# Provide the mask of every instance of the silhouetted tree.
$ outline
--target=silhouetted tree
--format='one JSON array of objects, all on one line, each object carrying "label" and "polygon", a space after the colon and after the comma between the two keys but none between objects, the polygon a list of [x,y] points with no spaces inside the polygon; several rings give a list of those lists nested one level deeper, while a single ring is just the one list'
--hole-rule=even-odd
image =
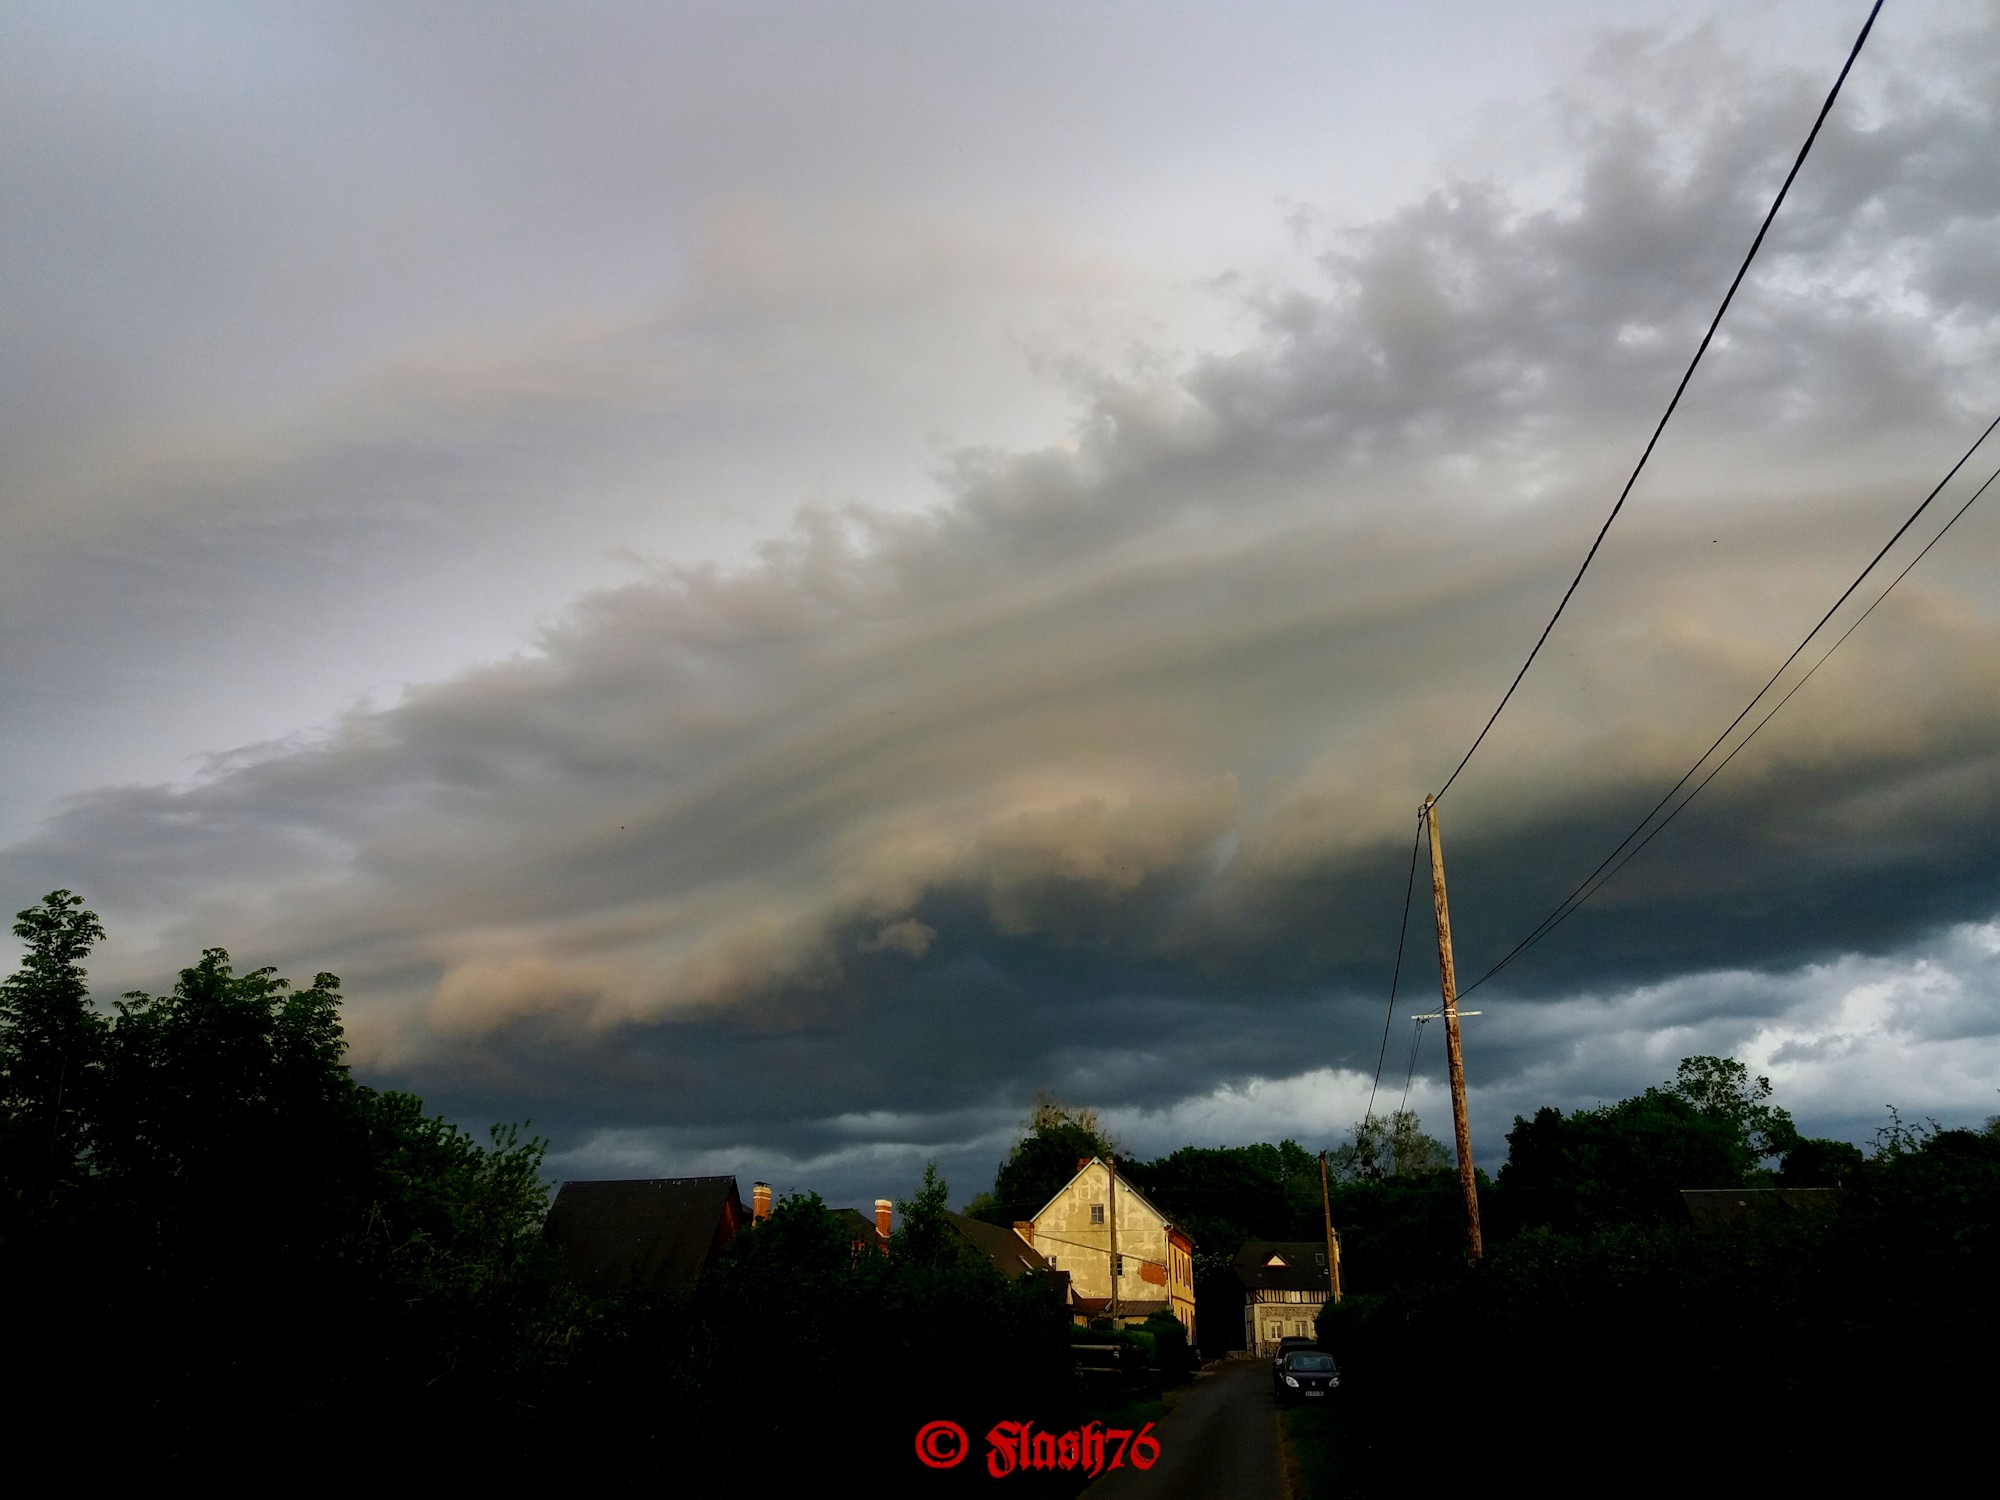
[{"label": "silhouetted tree", "polygon": [[127,1444],[153,1464],[243,1471],[338,1424],[445,1448],[532,1406],[576,1305],[556,1282],[540,1236],[542,1143],[496,1127],[490,1147],[423,1111],[420,1100],[358,1086],[345,1068],[337,979],[326,973],[297,990],[267,967],[239,975],[222,949],[207,949],[167,994],[128,993],[107,1018],[91,1006],[82,963],[104,930],[76,896],[58,890],[16,919],[26,948],[19,969],[0,985],[0,1184],[6,1209],[0,1272],[38,1295],[17,1301],[9,1337],[15,1356],[41,1376],[17,1413],[26,1428],[63,1421],[73,1392],[110,1375],[129,1396],[119,1413]]},{"label": "silhouetted tree", "polygon": [[970,1215],[1003,1226],[1033,1216],[1076,1174],[1080,1163],[1094,1157],[1110,1159],[1118,1148],[1101,1127],[1095,1111],[1087,1107],[1072,1109],[1044,1095],[1028,1119],[1026,1133],[999,1168],[992,1191],[976,1196],[968,1206]]}]

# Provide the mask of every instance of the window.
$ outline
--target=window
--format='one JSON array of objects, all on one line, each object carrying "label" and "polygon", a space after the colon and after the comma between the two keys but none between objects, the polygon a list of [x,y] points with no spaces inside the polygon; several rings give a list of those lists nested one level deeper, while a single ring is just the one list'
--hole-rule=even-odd
[{"label": "window", "polygon": [[1124,1264],[1125,1258],[1121,1255],[1114,1257],[1113,1273],[1114,1277],[1123,1277],[1125,1273]]},{"label": "window", "polygon": [[1267,1323],[1267,1336],[1270,1341],[1275,1342],[1281,1337],[1281,1324],[1275,1321]]},{"label": "window", "polygon": [[1048,1266],[1052,1271],[1058,1268],[1058,1262],[1056,1257],[1050,1256],[1047,1261]]},{"label": "window", "polygon": [[1090,1208],[1090,1223],[1094,1226],[1103,1225],[1105,1221],[1105,1209],[1103,1204],[1092,1204]]}]

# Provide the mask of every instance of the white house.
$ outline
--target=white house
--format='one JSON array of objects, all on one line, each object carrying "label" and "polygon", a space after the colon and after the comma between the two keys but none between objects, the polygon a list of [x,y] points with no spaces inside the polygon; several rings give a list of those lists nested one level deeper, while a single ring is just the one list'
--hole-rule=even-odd
[{"label": "white house", "polygon": [[1169,1312],[1181,1322],[1191,1343],[1196,1339],[1192,1240],[1121,1176],[1115,1177],[1104,1161],[1094,1157],[1030,1220],[1015,1223],[1014,1230],[1053,1268],[1069,1274],[1073,1304],[1082,1316],[1113,1316],[1121,1323],[1137,1323],[1156,1312]]},{"label": "white house", "polygon": [[1233,1268],[1244,1289],[1244,1327],[1246,1347],[1261,1355],[1272,1355],[1282,1337],[1317,1337],[1317,1316],[1332,1292],[1325,1242],[1274,1242],[1250,1241],[1239,1250]]}]

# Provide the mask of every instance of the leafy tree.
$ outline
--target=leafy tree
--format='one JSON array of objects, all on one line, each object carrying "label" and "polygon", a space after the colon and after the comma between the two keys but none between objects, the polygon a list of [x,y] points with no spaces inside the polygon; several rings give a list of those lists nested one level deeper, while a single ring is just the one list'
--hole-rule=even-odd
[{"label": "leafy tree", "polygon": [[119,1415],[129,1444],[167,1466],[215,1465],[240,1473],[330,1424],[369,1426],[415,1444],[507,1421],[535,1404],[576,1324],[577,1304],[557,1283],[541,1240],[543,1143],[497,1127],[489,1147],[423,1110],[419,1099],[359,1087],[345,1068],[337,979],[325,973],[298,990],[267,968],[240,975],[223,949],[207,949],[165,995],[131,992],[107,1018],[91,1008],[82,963],[104,931],[75,895],[57,891],[16,920],[27,949],[18,971],[0,984],[0,1161],[8,1215],[0,1239],[0,1272],[39,1291],[9,1325],[15,1356],[43,1376],[15,1413],[26,1427],[62,1421],[73,1393],[113,1370],[131,1397]]},{"label": "leafy tree", "polygon": [[[97,1169],[156,1252],[220,1271],[248,1251],[251,1260],[299,1253],[297,1240],[319,1243],[342,1210],[362,1141],[356,1089],[344,1064],[336,976],[319,974],[310,988],[295,991],[269,967],[238,976],[225,950],[208,948],[166,996],[131,991],[118,1003],[105,1050],[104,1090],[96,1124]],[[236,1225],[229,1206],[249,1201],[259,1208],[249,1222]],[[219,1262],[209,1240],[220,1236],[231,1249]]]},{"label": "leafy tree", "polygon": [[992,1191],[975,1198],[968,1208],[973,1216],[1004,1226],[1033,1215],[1077,1172],[1079,1163],[1094,1157],[1112,1160],[1118,1148],[1102,1127],[1093,1108],[1071,1109],[1044,1095],[1029,1116],[1026,1133],[999,1168]]},{"label": "leafy tree", "polygon": [[[2000,1136],[1905,1122],[1893,1113],[1873,1152],[1850,1167],[1836,1203],[1819,1210],[1761,1214],[1711,1227],[1610,1219],[1568,1227],[1542,1225],[1496,1242],[1478,1267],[1440,1266],[1433,1275],[1350,1298],[1321,1317],[1321,1332],[1351,1374],[1350,1431],[1394,1430],[1407,1394],[1468,1348],[1505,1351],[1509,1379],[1496,1389],[1476,1438],[1448,1433],[1426,1450],[1426,1466],[1436,1480],[1482,1493],[1495,1473],[1533,1472],[1563,1491],[1600,1483],[1606,1449],[1664,1451],[1719,1428],[1716,1392],[1735,1392],[1753,1411],[1765,1460],[1800,1483],[1848,1491],[1875,1481],[1943,1485],[1980,1460],[1990,1396],[1984,1380],[1959,1375],[1966,1353],[2000,1338],[2000,1295],[1988,1270],[2000,1253]],[[1856,1414],[1856,1370],[1930,1370],[1918,1419],[1873,1421]],[[1647,1091],[1672,1098],[1672,1109],[1640,1096],[1603,1112],[1620,1118],[1714,1119],[1671,1090]],[[1397,1484],[1408,1454],[1388,1443],[1352,1482],[1361,1493]],[[1550,1442],[1551,1412],[1591,1443]]]},{"label": "leafy tree", "polygon": [[1666,1089],[1710,1118],[1728,1121],[1736,1127],[1745,1148],[1761,1160],[1785,1152],[1800,1139],[1788,1111],[1765,1104],[1773,1089],[1767,1076],[1750,1077],[1746,1065],[1734,1059],[1709,1056],[1686,1057],[1678,1064],[1676,1080]]},{"label": "leafy tree", "polygon": [[767,1218],[734,1237],[717,1268],[681,1294],[610,1309],[583,1336],[576,1372],[551,1419],[555,1432],[580,1424],[620,1435],[599,1459],[596,1473],[630,1464],[625,1478],[652,1481],[669,1472],[678,1483],[741,1480],[744,1455],[859,1454],[869,1457],[872,1487],[896,1493],[979,1486],[981,1468],[941,1477],[916,1463],[910,1437],[924,1422],[949,1417],[975,1436],[1000,1419],[1030,1419],[1053,1431],[1075,1424],[1067,1315],[1054,1280],[1030,1274],[1008,1281],[983,1256],[962,1254],[944,1216],[950,1188],[933,1166],[901,1208],[903,1220],[887,1255],[851,1255],[847,1232],[813,1193],[786,1195]]},{"label": "leafy tree", "polygon": [[1785,1151],[1777,1178],[1780,1185],[1791,1187],[1823,1187],[1840,1185],[1862,1165],[1865,1157],[1860,1149],[1849,1142],[1827,1139],[1801,1137]]},{"label": "leafy tree", "polygon": [[61,1184],[73,1181],[90,1147],[90,1107],[96,1095],[106,1036],[105,1020],[91,1008],[82,961],[104,934],[96,914],[83,909],[83,898],[60,889],[47,895],[39,906],[18,913],[13,931],[27,945],[17,972],[0,983],[0,1171],[4,1171],[13,1212],[38,1212]]},{"label": "leafy tree", "polygon": [[949,1184],[939,1175],[935,1162],[926,1163],[921,1185],[911,1199],[897,1203],[903,1226],[892,1236],[890,1249],[892,1256],[901,1257],[913,1265],[931,1268],[940,1268],[956,1264],[961,1258],[962,1239],[954,1233],[945,1217],[948,1207]]},{"label": "leafy tree", "polygon": [[1335,1175],[1346,1181],[1378,1181],[1389,1175],[1415,1175],[1442,1169],[1452,1164],[1452,1154],[1443,1142],[1423,1132],[1417,1112],[1400,1108],[1386,1116],[1372,1114],[1354,1125],[1354,1141],[1329,1153],[1329,1166]]},{"label": "leafy tree", "polygon": [[1676,1195],[1682,1188],[1746,1186],[1760,1179],[1764,1159],[1792,1149],[1800,1139],[1787,1111],[1768,1106],[1769,1080],[1751,1079],[1745,1066],[1729,1058],[1697,1057],[1682,1060],[1675,1081],[1609,1106],[1565,1113],[1546,1105],[1531,1118],[1517,1117],[1508,1137],[1509,1155],[1499,1179],[1512,1215],[1521,1223],[1573,1227],[1614,1223],[1677,1224],[1683,1215]]}]

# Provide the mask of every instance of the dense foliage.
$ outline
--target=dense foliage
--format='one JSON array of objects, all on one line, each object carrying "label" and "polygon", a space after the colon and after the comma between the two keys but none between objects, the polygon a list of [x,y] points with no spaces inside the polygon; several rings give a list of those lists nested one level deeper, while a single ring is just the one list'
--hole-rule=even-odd
[{"label": "dense foliage", "polygon": [[108,1018],[90,1007],[83,961],[103,930],[77,897],[60,890],[19,916],[15,930],[27,947],[19,970],[0,985],[0,1256],[12,1288],[36,1288],[11,1321],[21,1367],[44,1372],[15,1415],[54,1432],[81,1416],[80,1391],[116,1386],[124,1450],[154,1465],[239,1473],[338,1424],[358,1424],[385,1441],[473,1425],[495,1431],[528,1407],[576,1307],[554,1278],[540,1238],[542,1144],[499,1129],[488,1146],[425,1112],[416,1098],[360,1087],[344,1067],[336,978],[325,973],[298,990],[268,969],[238,975],[223,950],[207,949],[167,995],[127,994]]},{"label": "dense foliage", "polygon": [[[542,1143],[497,1126],[486,1144],[425,1111],[417,1098],[362,1087],[347,1072],[334,975],[297,990],[268,968],[239,974],[221,949],[206,950],[167,994],[128,993],[107,1016],[91,1006],[83,963],[104,932],[77,896],[57,891],[16,921],[26,950],[17,973],[0,984],[0,1264],[16,1294],[10,1349],[39,1378],[12,1404],[17,1426],[80,1456],[98,1404],[116,1412],[117,1446],[90,1459],[91,1472],[193,1473],[236,1484],[295,1474],[301,1457],[337,1439],[361,1456],[357,1469],[514,1485],[583,1476],[615,1487],[744,1480],[757,1461],[873,1468],[875,1493],[895,1493],[921,1423],[950,1416],[976,1437],[1001,1418],[1062,1426],[1078,1417],[1065,1311],[1053,1280],[1004,1278],[947,1224],[947,1185],[928,1172],[887,1255],[855,1251],[846,1230],[810,1194],[787,1199],[692,1289],[651,1299],[588,1298],[569,1288],[543,1237]],[[1044,1479],[1027,1475],[1009,1493],[1045,1493]],[[976,1458],[947,1487],[984,1477]]]},{"label": "dense foliage", "polygon": [[972,1216],[1003,1227],[1034,1217],[1075,1174],[1081,1164],[1093,1157],[1118,1161],[1121,1171],[1127,1163],[1115,1144],[1103,1130],[1093,1109],[1070,1109],[1045,1096],[1030,1115],[1027,1131],[999,1167],[993,1189],[974,1198],[967,1208]]},{"label": "dense foliage", "polygon": [[[717,1268],[683,1292],[623,1305],[597,1323],[578,1349],[556,1428],[616,1434],[616,1448],[594,1456],[595,1473],[669,1474],[684,1484],[792,1483],[801,1467],[843,1464],[865,1473],[875,1493],[983,1487],[981,1435],[999,1420],[1029,1420],[1056,1430],[1078,1419],[1066,1314],[1057,1283],[1031,1274],[1008,1282],[945,1223],[947,1185],[931,1169],[914,1198],[899,1205],[902,1221],[886,1255],[853,1246],[846,1230],[813,1193],[783,1197],[765,1222],[734,1238]],[[918,1468],[911,1437],[932,1420],[956,1420],[974,1440],[973,1460],[947,1475]],[[1029,1476],[1012,1476],[1008,1492],[1038,1493]]]},{"label": "dense foliage", "polygon": [[[2000,1133],[1889,1126],[1869,1157],[1841,1143],[1802,1140],[1783,1111],[1768,1106],[1769,1084],[1727,1059],[1688,1059],[1676,1081],[1604,1109],[1517,1119],[1498,1190],[1488,1196],[1488,1255],[1478,1267],[1453,1266],[1355,1296],[1321,1316],[1320,1334],[1348,1371],[1346,1411],[1336,1415],[1342,1493],[1400,1488],[1408,1454],[1396,1435],[1450,1370],[1449,1400],[1477,1414],[1475,1422],[1437,1424],[1425,1439],[1426,1483],[1476,1494],[1514,1492],[1523,1473],[1560,1490],[1596,1485],[1638,1451],[1692,1466],[1710,1456],[1798,1487],[1817,1481],[1851,1489],[1873,1473],[1907,1481],[1942,1475],[1966,1455],[1987,1396],[1976,1365],[2000,1328],[2000,1304],[1990,1272],[2000,1254]],[[1736,1187],[1744,1213],[1697,1228],[1673,1189]],[[1782,1199],[1754,1190],[1796,1185],[1839,1187],[1832,1203]]]},{"label": "dense foliage", "polygon": [[1675,1081],[1606,1107],[1569,1114],[1545,1106],[1531,1119],[1518,1119],[1508,1135],[1509,1157],[1499,1177],[1514,1221],[1572,1229],[1606,1223],[1679,1224],[1685,1216],[1678,1194],[1682,1188],[1739,1186],[1762,1180],[1763,1164],[1804,1145],[1787,1112],[1766,1103],[1772,1091],[1767,1078],[1751,1079],[1743,1063],[1703,1056],[1682,1060]]},{"label": "dense foliage", "polygon": [[[909,1438],[922,1422],[950,1417],[978,1438],[998,1418],[1061,1428],[1082,1414],[1059,1289],[1034,1274],[1007,1281],[949,1225],[946,1184],[928,1171],[885,1255],[864,1246],[811,1194],[788,1197],[693,1287],[649,1299],[590,1299],[569,1288],[543,1241],[542,1144],[499,1126],[483,1144],[405,1095],[362,1087],[346,1070],[335,977],[300,988],[210,948],[164,994],[130,993],[106,1015],[91,1005],[83,963],[104,932],[77,896],[59,890],[17,917],[22,963],[0,986],[0,1264],[17,1296],[9,1327],[18,1369],[36,1372],[11,1403],[15,1421],[105,1476],[125,1467],[243,1482],[338,1435],[403,1473],[521,1482],[580,1474],[620,1485],[754,1481],[758,1464],[853,1463],[880,1493],[980,1486],[977,1462],[946,1476],[917,1471]],[[1349,1375],[1335,1442],[1343,1485],[1359,1492],[1403,1486],[1408,1418],[1452,1371],[1451,1399],[1478,1417],[1426,1432],[1426,1484],[1474,1493],[1594,1483],[1607,1443],[1680,1454],[1752,1433],[1762,1462],[1796,1480],[1853,1481],[1875,1461],[1911,1476],[1960,1455],[1984,1412],[1979,1362],[2000,1329],[2000,1122],[1979,1132],[1890,1123],[1871,1152],[1801,1136],[1765,1081],[1729,1059],[1689,1058],[1672,1081],[1602,1108],[1517,1117],[1497,1184],[1481,1181],[1489,1255],[1463,1264],[1458,1185],[1444,1149],[1407,1113],[1363,1122],[1326,1163],[1350,1296],[1320,1324]],[[1317,1240],[1324,1231],[1320,1159],[1291,1141],[1119,1161],[1120,1172],[1195,1237],[1202,1340],[1212,1355],[1240,1330],[1240,1293],[1228,1267],[1243,1240]],[[977,1207],[1001,1223],[1033,1213],[1087,1157],[1116,1151],[1093,1114],[1044,1100]],[[1759,1211],[1697,1229],[1677,1197],[1688,1186],[1738,1189]],[[1124,1336],[1170,1373],[1185,1359],[1178,1323],[1166,1317]],[[1891,1392],[1920,1392],[1925,1443],[1878,1414]],[[75,1440],[114,1408],[119,1442],[108,1456]],[[1755,1188],[1837,1187],[1826,1203],[1758,1196]],[[1009,1494],[1069,1483],[1017,1474]]]}]

